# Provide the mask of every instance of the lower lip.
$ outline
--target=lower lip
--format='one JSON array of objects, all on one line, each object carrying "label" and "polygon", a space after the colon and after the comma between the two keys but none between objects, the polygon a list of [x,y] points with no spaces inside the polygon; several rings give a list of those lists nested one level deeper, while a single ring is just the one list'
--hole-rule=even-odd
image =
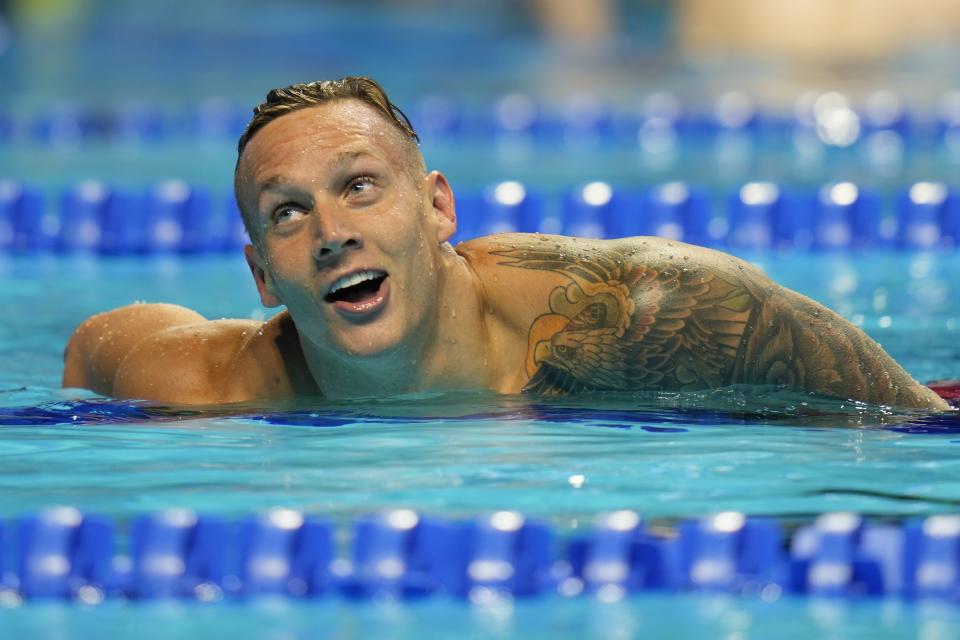
[{"label": "lower lip", "polygon": [[375,295],[368,299],[358,302],[350,302],[341,300],[333,303],[335,309],[345,315],[352,318],[360,318],[372,315],[384,307],[386,303],[389,293],[389,276],[384,279]]}]

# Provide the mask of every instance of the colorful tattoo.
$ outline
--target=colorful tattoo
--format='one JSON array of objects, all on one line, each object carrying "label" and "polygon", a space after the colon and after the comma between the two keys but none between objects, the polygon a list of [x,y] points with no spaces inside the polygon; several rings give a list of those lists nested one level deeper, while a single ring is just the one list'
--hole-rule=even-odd
[{"label": "colorful tattoo", "polygon": [[939,406],[939,402],[861,331],[832,312],[792,292],[750,280],[749,274],[734,282],[709,269],[677,260],[658,266],[639,264],[627,250],[608,250],[572,255],[527,244],[495,251],[503,266],[563,274],[570,283],[554,288],[549,297],[549,312],[539,316],[529,328],[526,370],[529,380],[523,391],[541,394],[563,394],[587,390],[696,390],[741,383],[778,386],[877,403],[910,406]]},{"label": "colorful tattoo", "polygon": [[749,292],[711,273],[671,266],[656,270],[614,254],[592,255],[587,259],[558,258],[556,253],[530,248],[496,251],[505,266],[561,273],[570,279],[570,284],[553,289],[549,299],[550,312],[538,317],[529,330],[527,373],[530,379],[524,390],[548,395],[592,389],[704,389],[733,383],[737,360],[757,305]]}]

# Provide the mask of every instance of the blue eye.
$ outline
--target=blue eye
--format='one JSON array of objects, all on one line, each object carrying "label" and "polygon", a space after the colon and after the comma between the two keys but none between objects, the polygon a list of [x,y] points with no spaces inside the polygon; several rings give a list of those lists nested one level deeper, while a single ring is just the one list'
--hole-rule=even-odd
[{"label": "blue eye", "polygon": [[306,214],[303,210],[297,207],[288,205],[282,205],[274,211],[272,218],[274,224],[284,224],[299,219],[300,216],[305,216]]},{"label": "blue eye", "polygon": [[347,188],[348,193],[353,194],[362,194],[369,190],[370,187],[374,186],[375,181],[373,177],[365,175],[359,176],[349,181]]}]

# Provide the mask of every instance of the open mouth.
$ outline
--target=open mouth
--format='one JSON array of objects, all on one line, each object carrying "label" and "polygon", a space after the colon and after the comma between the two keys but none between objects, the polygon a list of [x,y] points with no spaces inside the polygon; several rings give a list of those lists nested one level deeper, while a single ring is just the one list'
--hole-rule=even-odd
[{"label": "open mouth", "polygon": [[363,270],[342,277],[335,281],[323,299],[329,303],[346,303],[346,306],[363,306],[374,302],[381,297],[381,288],[387,277],[387,273],[379,270]]}]

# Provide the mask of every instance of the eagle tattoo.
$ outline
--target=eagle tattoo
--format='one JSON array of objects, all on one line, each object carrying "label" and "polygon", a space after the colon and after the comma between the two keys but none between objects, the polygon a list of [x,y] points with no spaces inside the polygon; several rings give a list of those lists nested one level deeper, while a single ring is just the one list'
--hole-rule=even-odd
[{"label": "eagle tattoo", "polygon": [[526,368],[529,380],[522,391],[555,396],[589,390],[703,389],[730,384],[737,375],[737,363],[756,305],[750,293],[712,273],[671,265],[656,269],[640,264],[617,252],[598,252],[585,256],[559,256],[556,252],[529,245],[495,252],[503,266],[557,272],[569,279],[568,285],[556,287],[549,295],[549,312],[538,317],[529,329]]}]

